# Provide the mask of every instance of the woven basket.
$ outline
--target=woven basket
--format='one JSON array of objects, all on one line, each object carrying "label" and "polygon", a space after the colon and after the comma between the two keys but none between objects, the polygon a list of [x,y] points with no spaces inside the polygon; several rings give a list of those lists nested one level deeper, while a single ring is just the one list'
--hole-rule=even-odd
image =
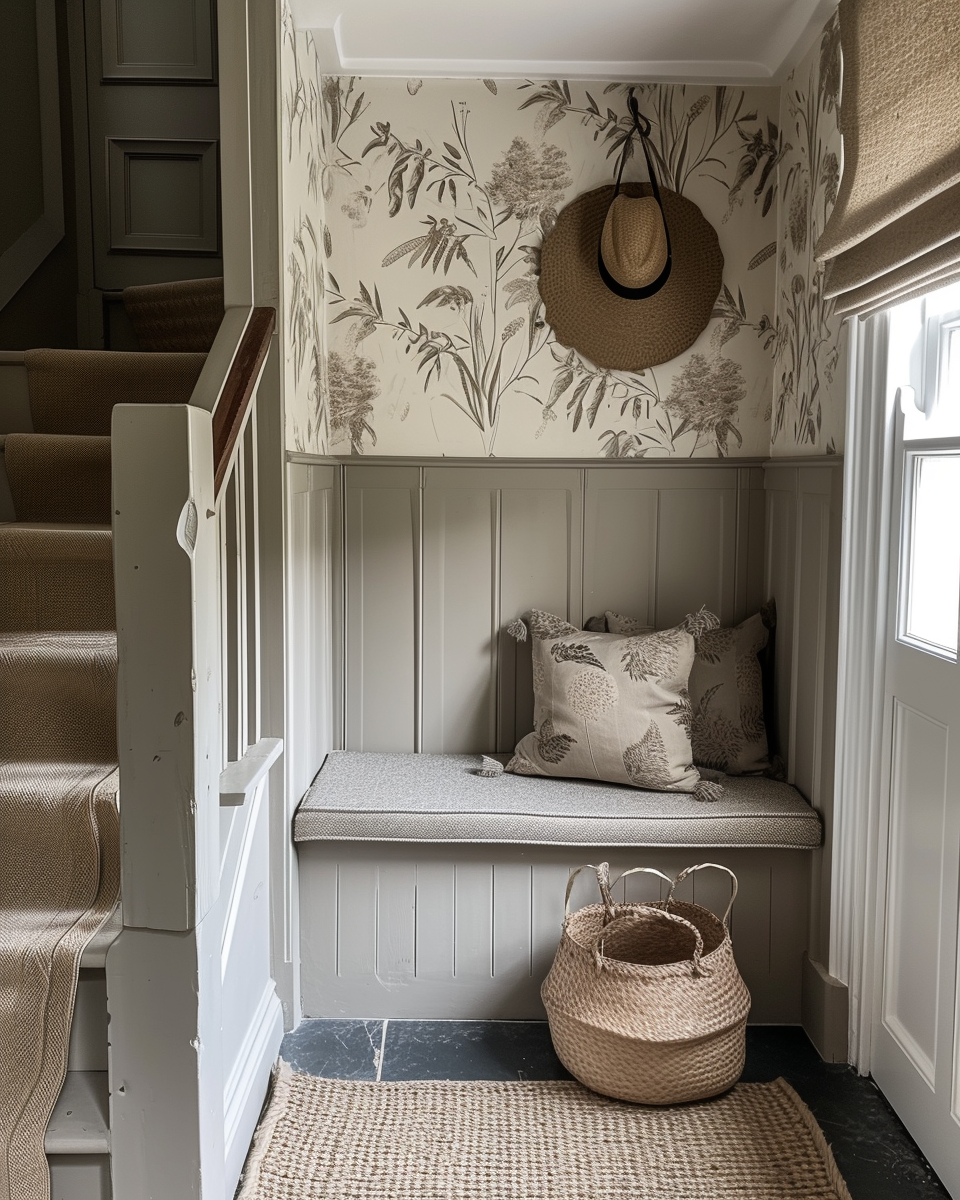
[{"label": "woven basket", "polygon": [[716,864],[702,864],[687,869],[672,880],[647,867],[626,871],[656,874],[670,885],[666,901],[650,904],[614,904],[606,863],[596,869],[602,901],[569,914],[569,896],[580,867],[568,879],[566,916],[560,946],[541,991],[556,1052],[566,1068],[585,1086],[610,1097],[639,1103],[663,1105],[708,1098],[732,1087],[744,1070],[745,1027],[751,999],[735,964],[727,923],[737,890],[736,877],[725,867],[733,882],[731,901],[722,919],[700,905],[674,900],[675,887],[693,872]]}]

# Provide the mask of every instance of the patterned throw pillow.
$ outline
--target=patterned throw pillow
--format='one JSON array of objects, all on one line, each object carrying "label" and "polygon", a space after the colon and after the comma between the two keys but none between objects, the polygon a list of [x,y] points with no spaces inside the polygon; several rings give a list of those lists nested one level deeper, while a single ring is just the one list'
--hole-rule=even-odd
[{"label": "patterned throw pillow", "polygon": [[534,732],[523,737],[506,769],[512,773],[596,779],[653,790],[692,792],[700,799],[718,799],[723,788],[702,780],[692,761],[691,734],[692,711],[686,686],[695,651],[695,636],[720,624],[714,615],[704,612],[692,615],[674,629],[634,636],[583,631],[554,615],[535,610],[509,628],[524,641],[527,627],[533,636]]},{"label": "patterned throw pillow", "polygon": [[[698,639],[695,658],[689,677],[689,691],[692,708],[692,733],[693,761],[699,767],[719,770],[734,775],[767,771],[770,765],[764,714],[762,673],[758,656],[767,645],[768,631],[759,612],[734,628],[719,628],[706,632]],[[625,635],[650,632],[635,619],[609,611],[605,613],[607,630]]]}]

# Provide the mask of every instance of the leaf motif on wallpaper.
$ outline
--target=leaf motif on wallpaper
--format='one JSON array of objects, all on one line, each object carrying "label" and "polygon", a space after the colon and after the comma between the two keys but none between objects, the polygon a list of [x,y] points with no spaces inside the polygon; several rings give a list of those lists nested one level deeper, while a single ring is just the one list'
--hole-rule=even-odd
[{"label": "leaf motif on wallpaper", "polygon": [[783,94],[788,114],[798,134],[798,147],[784,176],[782,209],[784,216],[780,270],[781,283],[777,316],[775,392],[772,419],[772,438],[775,445],[789,435],[794,444],[816,446],[820,442],[825,394],[833,382],[839,359],[841,326],[835,319],[835,301],[824,296],[823,271],[818,268],[811,273],[807,259],[809,246],[816,243],[836,195],[839,178],[839,135],[835,127],[836,91],[840,79],[836,73],[836,20],[828,24],[807,76]]},{"label": "leaf motif on wallpaper", "polygon": [[455,311],[460,312],[473,304],[474,300],[472,293],[466,288],[453,285],[444,285],[428,293],[420,302],[417,307],[421,308],[432,305],[449,307]]},{"label": "leaf motif on wallpaper", "polygon": [[482,81],[484,85],[491,94],[495,96],[498,94],[498,90],[496,82],[494,80],[485,78]]},{"label": "leaf motif on wallpaper", "polygon": [[[720,322],[714,328],[711,335],[711,344],[715,352],[719,353],[724,345],[731,340],[744,328],[752,329],[761,341],[765,349],[769,348],[775,339],[775,330],[767,315],[763,314],[758,322],[753,322],[748,319],[746,306],[740,288],[735,299],[728,285],[724,283],[716,302],[711,316]],[[775,242],[753,258],[750,263],[765,261],[775,253]]]},{"label": "leaf motif on wallpaper", "polygon": [[[502,396],[536,381],[527,366],[551,336],[540,315],[541,305],[536,278],[539,247],[521,239],[524,231],[537,232],[549,227],[571,181],[565,151],[547,142],[536,147],[517,137],[493,166],[486,185],[477,177],[468,137],[469,108],[451,103],[452,136],[433,144],[402,139],[388,121],[370,126],[374,136],[361,153],[363,157],[379,151],[372,168],[386,171],[385,187],[389,217],[399,219],[407,209],[414,210],[425,193],[454,210],[456,221],[430,214],[420,223],[426,230],[397,244],[381,261],[384,269],[403,263],[456,279],[456,271],[464,267],[480,280],[476,290],[452,282],[425,294],[417,308],[448,308],[462,320],[462,330],[432,330],[411,321],[398,305],[399,319],[386,317],[381,306],[361,296],[350,303],[337,287],[331,295],[331,306],[343,305],[330,324],[352,320],[361,323],[364,337],[369,329],[382,328],[403,345],[405,354],[416,356],[425,392],[436,385],[439,395],[459,409],[482,434],[485,454],[491,452],[497,430]],[[494,252],[472,256],[469,239],[482,238]],[[596,392],[586,410],[591,425],[600,401]],[[528,317],[507,316],[507,309],[524,303]],[[454,380],[454,390],[441,390],[444,378]],[[504,295],[502,306],[489,300]],[[518,336],[526,325],[527,337]]]},{"label": "leaf motif on wallpaper", "polygon": [[390,122],[377,122],[370,127],[374,136],[361,152],[362,159],[377,149],[384,151],[390,162],[387,178],[388,216],[399,216],[405,198],[410,209],[415,208],[425,180],[424,192],[434,192],[438,203],[446,198],[458,211],[458,221],[475,233],[491,239],[495,234],[494,216],[489,196],[477,177],[467,143],[467,127],[469,110],[452,104],[454,141],[442,143],[442,149],[425,145],[419,137],[407,143],[395,132]]},{"label": "leaf motif on wallpaper", "polygon": [[675,430],[675,438],[693,432],[696,436],[692,454],[708,439],[713,440],[719,457],[727,454],[727,437],[732,437],[742,446],[742,437],[735,423],[739,405],[745,399],[746,389],[742,367],[738,361],[718,356],[709,361],[702,353],[694,353],[676,379],[664,403],[665,410],[680,423]]},{"label": "leaf motif on wallpaper", "polygon": [[373,403],[380,391],[374,362],[356,355],[346,356],[332,349],[327,356],[327,383],[329,399],[329,420],[331,436],[334,443],[346,437],[349,441],[353,453],[363,453],[365,437],[369,437],[372,445],[376,445],[376,434],[368,419],[373,411]]},{"label": "leaf motif on wallpaper", "polygon": [[559,764],[566,756],[573,745],[577,744],[577,740],[567,733],[557,733],[551,718],[545,718],[537,731],[537,747],[539,755],[544,761],[554,764]]},{"label": "leaf motif on wallpaper", "polygon": [[650,447],[644,446],[641,435],[623,430],[618,431],[606,430],[601,436],[601,449],[603,457],[612,458],[637,458],[646,456]]},{"label": "leaf motif on wallpaper", "polygon": [[784,143],[778,126],[768,118],[764,128],[759,126],[751,131],[744,128],[742,123],[737,127],[743,148],[733,181],[729,186],[727,219],[737,203],[742,203],[741,193],[749,182],[754,182],[753,195],[755,202],[762,198],[761,215],[765,217],[771,209],[777,192],[777,175],[775,170],[791,147],[790,143]]},{"label": "leaf motif on wallpaper", "polygon": [[750,260],[747,267],[748,272],[754,270],[776,254],[777,248],[777,241],[772,241],[755,254]]},{"label": "leaf motif on wallpaper", "polygon": [[573,643],[557,642],[550,647],[550,653],[557,663],[568,661],[594,666],[602,671],[606,670],[601,661],[593,654],[588,645],[581,643]]},{"label": "leaf motif on wallpaper", "polygon": [[[651,132],[647,142],[662,184],[681,194],[694,175],[713,178],[728,188],[732,186],[713,172],[726,169],[725,144],[735,130],[746,144],[753,139],[745,127],[758,119],[755,112],[744,112],[745,96],[743,90],[720,87],[707,91],[685,85],[634,85],[642,114],[650,120]],[[616,83],[605,87],[604,96],[618,91],[623,99],[619,108],[601,104],[584,88],[583,101],[575,103],[567,80],[539,81],[528,80],[517,89],[530,91],[518,108],[542,107],[538,123],[542,132],[568,116],[576,117],[593,138],[605,146],[608,159],[624,155],[628,161],[638,155],[642,159],[633,121],[625,102],[630,87]],[[737,191],[756,169],[762,156],[758,154],[734,181]],[[772,160],[763,172],[764,187],[776,163]],[[765,202],[764,216],[772,204],[772,197]]]},{"label": "leaf motif on wallpaper", "polygon": [[841,46],[839,16],[835,13],[828,23],[821,38],[819,57],[819,83],[818,92],[821,108],[828,113],[832,113],[837,105],[840,94],[841,80]]},{"label": "leaf motif on wallpaper", "polygon": [[407,267],[412,267],[419,261],[422,268],[430,267],[435,274],[442,265],[445,276],[455,262],[463,262],[476,276],[476,270],[465,247],[468,235],[458,234],[457,225],[442,218],[438,220],[430,215],[423,223],[428,227],[428,233],[406,241],[386,255],[382,263],[382,267],[388,267],[404,258],[408,258]]},{"label": "leaf motif on wallpaper", "polygon": [[499,207],[497,225],[511,217],[519,220],[522,227],[530,227],[532,223],[549,224],[551,220],[555,223],[557,206],[562,203],[566,190],[574,182],[568,172],[566,152],[555,144],[545,143],[535,150],[524,138],[514,137],[501,162],[494,165],[486,191],[493,204]]}]

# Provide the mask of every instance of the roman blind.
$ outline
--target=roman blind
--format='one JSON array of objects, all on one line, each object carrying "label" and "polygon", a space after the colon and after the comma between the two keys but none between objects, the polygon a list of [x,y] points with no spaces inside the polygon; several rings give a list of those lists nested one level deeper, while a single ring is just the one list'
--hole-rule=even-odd
[{"label": "roman blind", "polygon": [[828,263],[825,295],[837,298],[837,313],[864,313],[939,287],[960,276],[960,10],[956,0],[840,0],[839,13],[843,66],[840,126],[843,142],[843,168],[837,200],[815,249],[817,260]]}]

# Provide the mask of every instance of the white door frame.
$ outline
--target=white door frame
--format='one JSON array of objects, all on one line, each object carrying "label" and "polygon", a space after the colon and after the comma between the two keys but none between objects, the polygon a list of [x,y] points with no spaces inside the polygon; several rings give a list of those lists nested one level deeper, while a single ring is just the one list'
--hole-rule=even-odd
[{"label": "white door frame", "polygon": [[876,971],[883,925],[880,910],[879,850],[884,822],[883,778],[884,648],[890,556],[890,516],[892,509],[894,412],[887,379],[888,317],[883,312],[865,320],[849,319],[850,345],[842,542],[837,723],[836,810],[832,871],[833,875],[829,972],[847,983],[849,994],[849,1059],[863,1075],[871,1070],[871,1037],[877,1002]]}]

